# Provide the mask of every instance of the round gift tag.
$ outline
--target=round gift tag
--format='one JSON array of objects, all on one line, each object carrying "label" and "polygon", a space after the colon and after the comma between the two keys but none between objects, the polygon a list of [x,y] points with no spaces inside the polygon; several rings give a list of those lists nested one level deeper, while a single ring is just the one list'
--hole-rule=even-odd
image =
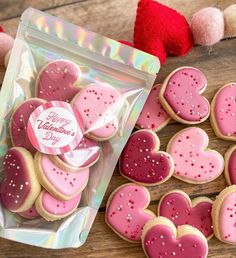
[{"label": "round gift tag", "polygon": [[74,149],[80,142],[83,136],[84,128],[84,124],[79,112],[75,109],[69,104],[65,102],[59,101],[52,101],[44,104],[38,107],[31,115],[28,122],[27,130],[28,136],[33,146],[38,150],[43,153],[56,155],[64,153]]}]

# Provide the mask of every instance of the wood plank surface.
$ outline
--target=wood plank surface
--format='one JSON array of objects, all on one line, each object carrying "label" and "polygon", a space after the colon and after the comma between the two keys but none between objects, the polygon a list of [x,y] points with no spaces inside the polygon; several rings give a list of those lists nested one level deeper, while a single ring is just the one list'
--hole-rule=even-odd
[{"label": "wood plank surface", "polygon": [[[5,30],[12,35],[15,35],[19,20],[19,16],[25,7],[31,5],[74,23],[115,39],[119,39],[132,40],[133,29],[136,7],[138,0],[86,0],[82,1],[68,0],[47,1],[27,0],[0,0],[0,24],[4,26]],[[140,245],[128,243],[117,236],[105,225],[104,218],[104,213],[106,201],[112,191],[128,181],[122,177],[116,169],[113,177],[109,186],[87,242],[84,246],[78,249],[54,250],[48,250],[29,246],[2,239],[0,239],[0,257],[6,258],[11,257],[23,258],[34,257],[75,257],[104,258],[111,257],[118,258],[122,257],[127,258],[143,258],[144,256]],[[167,75],[173,70],[181,66],[193,66],[202,70],[206,75],[208,82],[208,86],[204,94],[208,98],[210,102],[218,88],[227,83],[236,80],[236,37],[228,40],[223,40],[217,44],[211,47],[204,47],[196,46],[187,56],[179,58],[168,58],[157,77],[157,82],[162,82]],[[158,201],[163,194],[170,190],[178,188],[184,190],[192,197],[204,195],[208,196],[214,200],[215,196],[226,186],[226,184],[223,174],[217,179],[210,183],[202,185],[192,185],[173,178],[161,185],[156,187],[150,187],[151,199],[150,209],[156,211]],[[208,6],[215,6],[223,9],[236,1],[231,0],[163,0],[162,2],[180,11],[189,19],[193,13],[201,8]],[[208,242],[210,251],[208,257],[221,258],[231,258],[235,257],[236,250],[234,246],[224,244],[214,238]],[[207,131],[210,138],[209,147],[218,150],[222,155],[232,142],[219,140],[215,135],[208,120],[198,126]],[[165,150],[167,144],[172,135],[187,126],[176,123],[171,123],[160,132],[158,134],[161,141],[161,149]],[[0,68],[0,79],[4,72],[4,68]]]}]

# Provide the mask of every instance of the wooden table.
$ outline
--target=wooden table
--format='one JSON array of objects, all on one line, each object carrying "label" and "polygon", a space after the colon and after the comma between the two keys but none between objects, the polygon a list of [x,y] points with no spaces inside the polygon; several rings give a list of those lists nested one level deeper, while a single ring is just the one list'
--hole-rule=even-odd
[{"label": "wooden table", "polygon": [[[0,0],[0,24],[5,27],[6,32],[14,36],[17,28],[20,16],[24,9],[30,6],[43,10],[69,21],[114,39],[132,40],[133,29],[136,7],[138,0],[29,0]],[[90,258],[101,257],[106,258],[110,257],[117,258],[140,258],[144,257],[142,249],[139,244],[131,244],[121,239],[110,230],[106,225],[104,221],[104,213],[106,201],[111,192],[119,186],[127,182],[119,173],[116,169],[86,244],[82,247],[78,249],[57,250],[48,250],[25,245],[2,239],[0,239],[0,257],[41,257],[83,257]],[[180,58],[168,58],[165,64],[162,68],[157,78],[157,82],[162,82],[165,77],[173,70],[181,66],[193,66],[199,68],[207,75],[208,85],[204,95],[211,101],[218,88],[227,83],[236,80],[236,38],[230,39],[225,39],[212,47],[204,47],[196,46],[187,56]],[[151,199],[150,209],[156,211],[158,201],[163,194],[170,190],[178,188],[187,192],[192,198],[198,196],[205,195],[213,199],[227,185],[223,175],[216,180],[210,183],[202,185],[191,185],[172,178],[162,185],[155,187],[150,187]],[[223,9],[233,3],[235,3],[235,0],[162,0],[162,2],[180,11],[189,19],[193,13],[201,8],[209,6],[215,6]],[[229,258],[236,257],[236,248],[231,245],[223,244],[214,237],[209,243],[209,257],[220,258],[220,257]],[[215,149],[223,154],[231,143],[218,139],[214,134],[210,125],[209,120],[198,126],[206,130],[210,137],[210,147]],[[168,141],[174,133],[187,126],[175,123],[171,123],[158,134],[161,140],[162,150],[164,150]],[[4,68],[0,68],[0,79],[4,73]]]}]

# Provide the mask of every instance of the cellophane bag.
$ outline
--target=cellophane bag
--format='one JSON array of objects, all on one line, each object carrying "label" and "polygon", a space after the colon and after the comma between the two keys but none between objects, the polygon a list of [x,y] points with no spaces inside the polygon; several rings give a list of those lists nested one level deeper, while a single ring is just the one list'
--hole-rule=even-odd
[{"label": "cellophane bag", "polygon": [[[74,212],[68,216],[59,220],[48,221],[40,216],[34,219],[26,219],[19,214],[6,209],[1,198],[0,209],[0,237],[40,247],[57,249],[81,246],[86,240],[112,175],[121,152],[133,129],[136,121],[154,82],[160,66],[157,58],[148,54],[64,21],[40,11],[30,8],[25,11],[22,15],[14,45],[0,95],[0,161],[1,179],[7,178],[5,159],[10,148],[18,145],[12,139],[19,129],[12,124],[12,115],[23,102],[31,98],[40,98],[44,100],[46,107],[54,103],[64,106],[68,104],[82,106],[77,112],[83,113],[84,130],[80,131],[81,135],[77,136],[77,144],[81,142],[81,137],[91,138],[99,150],[99,157],[94,164],[89,167],[89,179],[84,189],[78,206]],[[68,164],[68,173],[71,166],[79,166],[78,161],[88,160],[94,150],[93,147],[81,150],[75,156],[73,151],[77,146],[71,145],[67,148],[56,147],[61,138],[55,137],[53,142],[49,135],[50,146],[45,147],[35,146],[37,151]],[[47,70],[49,64],[57,65],[60,61],[71,64],[77,72],[68,75],[69,80],[76,79],[76,83],[68,87],[58,75],[62,68],[64,73],[68,72],[67,67],[59,67]],[[109,106],[102,114],[97,114],[102,119],[87,120],[90,116],[90,108],[97,107],[99,113],[104,103]],[[82,92],[95,94],[93,86],[98,90],[98,97],[86,101],[86,93],[82,104],[82,100],[77,101],[77,95]],[[50,72],[55,73],[57,85],[52,86],[46,81]],[[29,121],[21,134],[23,140],[20,146],[24,147],[24,133],[29,133]],[[44,127],[45,132],[53,136],[52,128]],[[110,89],[116,96],[111,95],[104,99],[103,94],[109,94]],[[38,130],[33,136],[41,138]],[[38,115],[45,111],[39,109]],[[67,115],[59,112],[59,116]],[[67,141],[65,137],[60,141]],[[23,173],[19,168],[19,173]],[[112,128],[113,132],[108,131]]]}]

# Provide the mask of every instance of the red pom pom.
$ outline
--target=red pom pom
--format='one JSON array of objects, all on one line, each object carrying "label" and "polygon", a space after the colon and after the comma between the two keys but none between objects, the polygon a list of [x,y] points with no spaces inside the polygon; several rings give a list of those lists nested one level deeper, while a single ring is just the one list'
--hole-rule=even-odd
[{"label": "red pom pom", "polygon": [[0,25],[0,32],[4,32],[2,25],[1,27]]},{"label": "red pom pom", "polygon": [[158,57],[159,60],[162,65],[165,61],[166,59],[166,52],[162,42],[159,38],[153,39],[149,38],[142,46],[138,47],[135,46],[137,48],[143,51]]},{"label": "red pom pom", "polygon": [[117,41],[119,42],[126,45],[133,47],[135,46],[130,42],[122,40]]},{"label": "red pom pom", "polygon": [[150,38],[155,41],[158,37],[162,41],[167,53],[174,56],[180,56],[186,54],[193,46],[193,39],[192,35],[191,30],[184,16],[180,14],[175,10],[170,8],[155,1],[151,0],[140,0],[138,6],[136,19],[134,33],[134,45],[138,47],[138,48],[147,44],[150,42]]}]

